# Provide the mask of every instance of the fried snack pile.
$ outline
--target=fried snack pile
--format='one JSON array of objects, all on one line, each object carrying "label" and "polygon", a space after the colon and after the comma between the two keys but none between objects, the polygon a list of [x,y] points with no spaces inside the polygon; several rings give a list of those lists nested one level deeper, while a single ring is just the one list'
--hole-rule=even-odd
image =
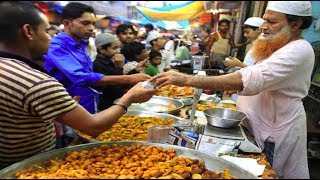
[{"label": "fried snack pile", "polygon": [[212,171],[206,169],[204,162],[200,162],[189,158],[177,157],[175,153],[174,149],[163,149],[162,147],[150,146],[143,146],[139,144],[130,146],[116,145],[109,146],[105,145],[88,150],[69,152],[65,160],[51,160],[51,162],[47,164],[47,167],[36,167],[16,173],[16,178],[51,178],[94,178],[117,179],[152,179],[156,178],[161,179],[184,179],[188,178],[197,179],[216,179],[220,178],[227,179],[235,178],[225,168],[223,173],[219,173]]},{"label": "fried snack pile", "polygon": [[206,104],[199,104],[198,102],[197,106],[197,110],[202,111],[204,111],[206,109],[214,108],[216,107],[229,109],[236,110],[236,106],[232,104],[222,104],[222,106],[217,106],[217,104],[216,103]]},{"label": "fried snack pile", "polygon": [[156,95],[161,96],[173,98],[179,98],[190,97],[194,96],[194,88],[187,86],[181,87],[174,85],[167,85],[160,88],[158,88],[158,93],[157,91]]},{"label": "fried snack pile", "polygon": [[[148,126],[159,125],[171,125],[175,123],[174,119],[170,118],[162,119],[163,118],[153,117],[140,117],[136,115],[123,115],[118,121],[117,123],[113,125],[111,129],[102,133],[97,137],[93,140],[104,141],[147,141],[147,130]],[[87,138],[88,139],[93,139],[93,138],[89,136],[79,132],[76,133],[78,133],[82,136]]]}]

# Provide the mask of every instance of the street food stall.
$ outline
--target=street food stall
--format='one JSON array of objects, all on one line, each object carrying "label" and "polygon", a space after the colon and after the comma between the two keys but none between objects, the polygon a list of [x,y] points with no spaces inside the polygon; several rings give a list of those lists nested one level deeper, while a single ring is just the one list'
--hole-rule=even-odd
[{"label": "street food stall", "polygon": [[[209,100],[202,100],[197,103],[195,121],[190,121],[191,105],[185,105],[186,99],[193,101],[193,95],[197,89],[189,87],[175,87],[171,85],[161,89],[157,95],[147,102],[139,104],[133,104],[128,110],[110,130],[95,138],[76,131],[78,136],[70,147],[55,150],[37,155],[10,166],[0,171],[0,177],[5,178],[120,178],[194,178],[254,178],[276,178],[275,174],[252,134],[246,127],[239,123],[233,128],[220,128],[207,124],[206,112],[218,108],[232,111],[236,111],[236,105],[223,101],[219,97],[215,96]],[[248,165],[249,169],[242,166],[251,160],[255,161],[256,165]],[[251,170],[258,168],[261,173],[257,174]],[[111,163],[118,162],[118,166]],[[209,95],[201,94],[206,97]]]}]

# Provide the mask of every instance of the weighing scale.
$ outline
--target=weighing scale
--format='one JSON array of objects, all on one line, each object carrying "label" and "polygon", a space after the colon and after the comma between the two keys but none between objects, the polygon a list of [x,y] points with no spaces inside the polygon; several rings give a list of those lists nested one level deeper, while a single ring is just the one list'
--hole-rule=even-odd
[{"label": "weighing scale", "polygon": [[216,155],[218,153],[227,153],[232,151],[237,148],[244,152],[261,153],[262,149],[256,141],[252,133],[244,126],[240,124],[235,128],[228,128],[230,129],[215,127],[208,124],[204,126],[203,133],[199,137],[196,147],[196,149],[204,151],[210,154]]}]

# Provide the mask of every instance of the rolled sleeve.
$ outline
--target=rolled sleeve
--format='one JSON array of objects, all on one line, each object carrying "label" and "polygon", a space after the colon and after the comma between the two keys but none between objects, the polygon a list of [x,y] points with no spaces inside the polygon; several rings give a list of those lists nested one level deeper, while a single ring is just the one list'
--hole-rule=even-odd
[{"label": "rolled sleeve", "polygon": [[259,70],[254,68],[249,67],[247,68],[243,68],[238,71],[242,76],[243,87],[244,87],[242,91],[241,90],[240,95],[253,95],[257,94],[262,91],[263,87],[263,79],[264,79],[263,75]]}]

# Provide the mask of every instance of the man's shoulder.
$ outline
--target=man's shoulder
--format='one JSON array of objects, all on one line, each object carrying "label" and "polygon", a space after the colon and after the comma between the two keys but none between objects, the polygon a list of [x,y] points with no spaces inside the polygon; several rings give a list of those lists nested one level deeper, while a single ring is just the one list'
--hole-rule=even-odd
[{"label": "man's shoulder", "polygon": [[299,40],[292,41],[288,43],[278,50],[283,51],[291,51],[294,53],[292,54],[298,55],[299,53],[301,54],[305,53],[309,53],[309,51],[313,51],[313,49],[310,43],[307,41],[303,39],[299,39]]}]

